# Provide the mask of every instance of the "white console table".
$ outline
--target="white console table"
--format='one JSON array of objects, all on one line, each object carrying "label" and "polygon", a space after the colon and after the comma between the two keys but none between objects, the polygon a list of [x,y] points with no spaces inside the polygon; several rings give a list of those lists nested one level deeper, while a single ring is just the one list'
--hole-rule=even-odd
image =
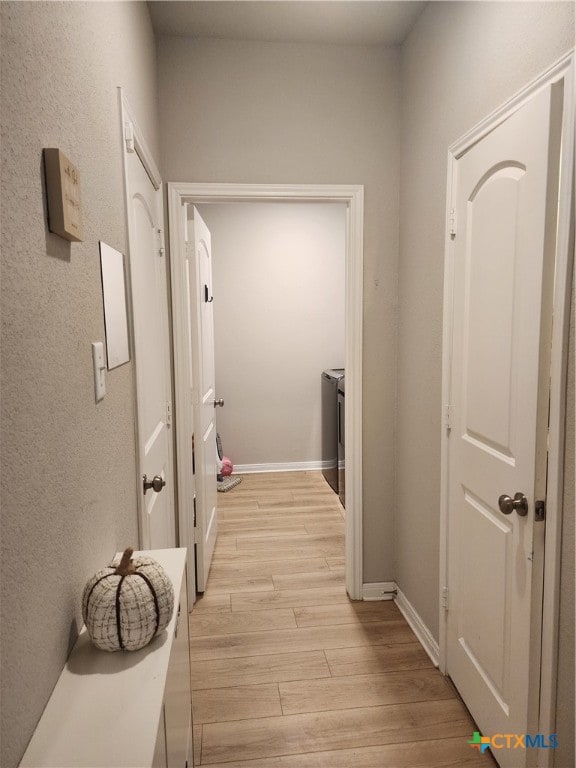
[{"label": "white console table", "polygon": [[193,768],[193,757],[188,616],[185,570],[186,549],[168,549],[134,553],[149,555],[159,562],[173,582],[175,594],[175,611],[169,626],[147,646],[139,651],[106,653],[93,647],[84,626],[65,666],[20,764],[22,768]]}]

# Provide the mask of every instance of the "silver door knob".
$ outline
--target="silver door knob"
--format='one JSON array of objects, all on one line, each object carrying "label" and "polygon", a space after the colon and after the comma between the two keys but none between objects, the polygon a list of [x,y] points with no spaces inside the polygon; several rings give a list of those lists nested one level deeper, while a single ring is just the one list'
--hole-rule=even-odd
[{"label": "silver door knob", "polygon": [[498,503],[500,510],[503,514],[509,515],[515,510],[519,516],[526,516],[528,513],[528,501],[526,497],[523,493],[519,492],[515,494],[513,499],[509,496],[504,494],[499,497]]},{"label": "silver door knob", "polygon": [[166,484],[166,482],[161,476],[157,475],[153,477],[152,481],[148,481],[146,473],[143,477],[143,491],[145,495],[148,490],[152,489],[157,493],[161,492]]},{"label": "silver door knob", "polygon": [[223,407],[224,405],[224,401],[221,397],[220,399],[216,400],[213,401],[214,407]]}]

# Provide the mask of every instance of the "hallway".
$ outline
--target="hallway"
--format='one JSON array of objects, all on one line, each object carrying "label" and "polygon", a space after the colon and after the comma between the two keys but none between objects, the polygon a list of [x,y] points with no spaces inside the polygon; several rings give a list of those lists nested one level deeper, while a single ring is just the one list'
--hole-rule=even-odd
[{"label": "hallway", "polygon": [[231,768],[438,768],[442,766],[495,765],[489,755],[481,755],[468,745],[475,727],[450,685],[433,666],[393,602],[350,602],[344,588],[344,520],[342,506],[319,472],[244,475],[242,484],[219,497],[219,534],[206,593],[195,605],[190,620],[194,720],[195,764]]}]

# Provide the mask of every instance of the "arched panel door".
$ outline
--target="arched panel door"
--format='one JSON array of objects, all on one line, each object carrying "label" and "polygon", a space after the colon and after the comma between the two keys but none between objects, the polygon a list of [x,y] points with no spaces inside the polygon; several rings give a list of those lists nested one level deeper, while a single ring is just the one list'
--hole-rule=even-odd
[{"label": "arched panel door", "polygon": [[[547,385],[546,367],[549,363],[551,299],[549,273],[553,264],[558,188],[560,105],[551,86],[532,98],[456,161],[454,197],[457,224],[454,245],[454,310],[451,377],[452,415],[449,442],[449,507],[447,669],[484,735],[526,732],[530,721],[530,666],[538,662],[539,649],[531,643],[533,622],[540,622],[544,523],[536,520],[536,501],[544,498],[546,469]],[[522,768],[527,750],[494,748],[492,752],[502,766]]]},{"label": "arched panel door", "polygon": [[[171,405],[170,342],[168,327],[168,310],[166,260],[159,246],[159,233],[162,228],[162,207],[161,192],[155,189],[138,155],[134,152],[127,154],[127,182],[130,232],[130,263],[137,400],[139,485],[141,495],[141,549],[162,549],[176,546],[172,449],[169,421]],[[151,483],[156,478],[156,487],[144,488],[143,475]]]}]

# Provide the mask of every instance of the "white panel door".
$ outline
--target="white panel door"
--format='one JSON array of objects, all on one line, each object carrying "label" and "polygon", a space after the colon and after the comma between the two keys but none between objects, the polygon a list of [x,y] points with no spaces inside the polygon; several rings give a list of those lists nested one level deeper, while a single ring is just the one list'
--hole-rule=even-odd
[{"label": "white panel door", "polygon": [[[526,733],[529,722],[529,671],[535,651],[530,644],[532,621],[539,621],[538,597],[541,584],[544,522],[535,522],[535,500],[544,497],[546,408],[541,407],[546,392],[538,386],[550,341],[546,310],[549,305],[546,274],[552,253],[557,191],[558,147],[550,123],[557,123],[551,87],[539,93],[456,161],[454,195],[457,229],[454,245],[454,309],[451,387],[453,415],[449,446],[449,598],[447,632],[447,669],[484,735]],[[527,750],[501,748],[491,750],[501,766],[520,768],[525,764]],[[526,503],[511,503],[518,492],[526,496]],[[506,494],[511,500],[498,502]]]},{"label": "white panel door", "polygon": [[[170,349],[168,327],[168,314],[166,260],[159,248],[159,233],[163,227],[161,191],[155,189],[137,154],[127,152],[127,184],[130,236],[130,260],[137,395],[139,483],[141,498],[141,549],[162,549],[176,546],[171,436],[168,421],[168,411],[171,398]],[[151,488],[144,492],[142,475],[150,481],[157,477],[159,492]]]},{"label": "white panel door", "polygon": [[195,373],[192,389],[196,491],[196,589],[202,593],[205,589],[217,535],[217,458],[215,409],[217,403],[215,391],[214,334],[212,280],[212,257],[210,232],[197,210],[193,207],[193,219],[190,223],[188,249],[189,310],[191,327],[191,351],[192,369]]}]

